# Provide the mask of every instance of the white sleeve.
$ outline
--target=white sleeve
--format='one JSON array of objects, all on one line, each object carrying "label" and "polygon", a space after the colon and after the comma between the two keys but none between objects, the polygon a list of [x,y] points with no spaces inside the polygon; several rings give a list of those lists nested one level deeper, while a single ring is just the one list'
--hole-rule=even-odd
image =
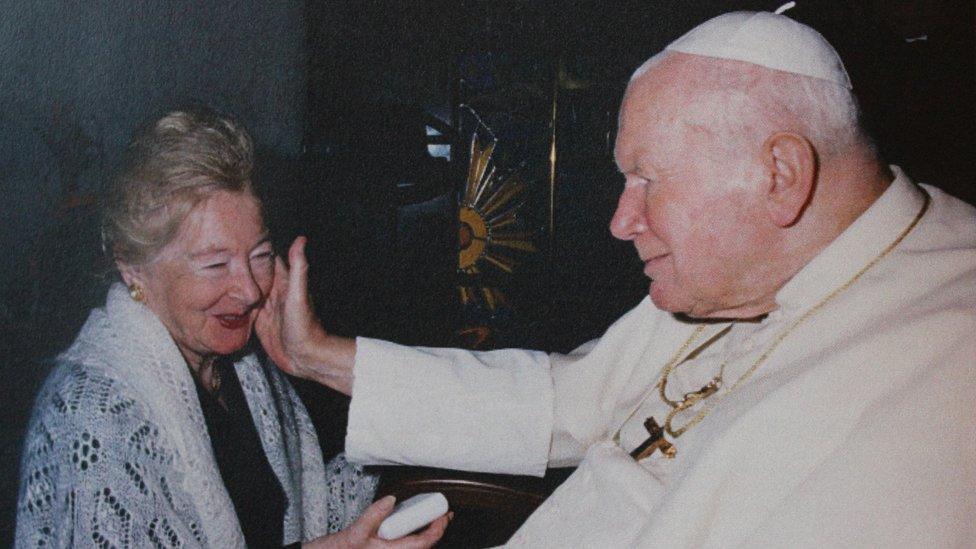
[{"label": "white sleeve", "polygon": [[348,460],[365,464],[394,464],[417,465],[472,471],[542,476],[547,468],[553,420],[553,388],[548,355],[542,352],[511,349],[485,352],[476,352],[454,349],[413,348],[366,338],[358,338],[346,444]]}]

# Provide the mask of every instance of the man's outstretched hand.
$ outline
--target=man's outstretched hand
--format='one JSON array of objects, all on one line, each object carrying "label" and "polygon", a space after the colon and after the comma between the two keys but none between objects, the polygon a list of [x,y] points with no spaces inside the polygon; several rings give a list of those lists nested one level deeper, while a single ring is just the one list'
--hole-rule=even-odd
[{"label": "man's outstretched hand", "polygon": [[355,355],[355,341],[328,334],[314,314],[307,290],[308,266],[304,250],[307,238],[300,236],[291,245],[288,252],[289,268],[279,256],[276,261],[273,285],[257,318],[255,328],[262,345],[272,361],[285,372],[294,376],[314,380],[347,394],[351,394],[352,380],[352,368]]}]

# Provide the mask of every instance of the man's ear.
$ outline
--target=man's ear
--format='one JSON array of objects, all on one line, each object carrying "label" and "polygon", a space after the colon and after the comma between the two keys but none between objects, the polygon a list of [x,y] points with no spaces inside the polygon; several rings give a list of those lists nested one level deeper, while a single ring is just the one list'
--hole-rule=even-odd
[{"label": "man's ear", "polygon": [[762,147],[762,158],[768,177],[761,190],[771,220],[780,227],[786,227],[796,223],[812,196],[817,172],[817,159],[815,151],[811,143],[801,135],[790,132],[777,132],[767,138]]}]

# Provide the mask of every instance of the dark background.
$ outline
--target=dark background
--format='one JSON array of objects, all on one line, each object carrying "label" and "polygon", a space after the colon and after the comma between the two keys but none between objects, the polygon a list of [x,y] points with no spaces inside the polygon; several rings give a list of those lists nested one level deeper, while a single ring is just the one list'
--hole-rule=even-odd
[{"label": "dark background", "polygon": [[[629,74],[646,58],[702,20],[731,9],[776,9],[778,2],[739,1],[511,2],[309,2],[212,1],[188,3],[114,0],[95,3],[0,0],[0,326],[0,404],[0,546],[11,542],[21,438],[34,396],[56,353],[68,345],[90,309],[103,303],[105,287],[97,231],[97,198],[134,128],[174,107],[205,104],[237,117],[251,130],[259,146],[258,169],[269,220],[281,250],[297,233],[310,236],[311,283],[320,315],[334,332],[429,345],[472,344],[459,330],[478,325],[489,329],[483,348],[514,345],[564,351],[598,334],[646,292],[646,282],[628,245],[613,241],[607,228],[621,183],[610,157],[617,106]],[[976,198],[974,155],[974,3],[924,0],[862,2],[803,1],[787,14],[818,29],[837,47],[850,72],[870,127],[887,159],[915,177],[973,202]],[[462,279],[456,273],[456,193],[464,179],[469,134],[486,131],[462,104],[471,105],[500,140],[496,159],[501,167],[520,168],[526,187],[521,224],[533,236],[539,252],[522,255],[513,274],[487,269],[483,280]],[[328,454],[341,446],[345,400],[325,390],[301,384]],[[495,309],[458,302],[458,284],[499,288],[509,304]],[[425,126],[441,128],[452,159],[429,155]],[[555,134],[557,153],[553,224],[549,219],[549,147]]]}]

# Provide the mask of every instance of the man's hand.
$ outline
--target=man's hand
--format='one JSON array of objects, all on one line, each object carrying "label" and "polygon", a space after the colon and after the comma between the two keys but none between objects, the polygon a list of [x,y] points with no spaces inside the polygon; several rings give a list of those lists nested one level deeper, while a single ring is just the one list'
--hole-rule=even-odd
[{"label": "man's hand", "polygon": [[392,511],[395,501],[391,495],[371,504],[364,512],[363,515],[345,530],[333,535],[321,537],[304,544],[303,549],[364,548],[383,548],[420,549],[432,547],[442,536],[452,514],[448,513],[432,522],[427,528],[418,534],[410,535],[394,540],[386,541],[377,537],[377,531],[381,523]]},{"label": "man's hand", "polygon": [[317,381],[347,394],[351,392],[352,370],[355,354],[355,342],[349,339],[332,336],[325,331],[314,315],[307,289],[308,266],[304,251],[306,237],[299,237],[291,245],[288,254],[290,269],[280,258],[276,259],[273,285],[256,321],[256,332],[266,352],[279,368],[291,375]]},{"label": "man's hand", "polygon": [[327,335],[313,314],[307,291],[307,275],[308,267],[304,252],[306,237],[299,237],[291,245],[288,254],[291,270],[287,267],[279,256],[276,260],[273,285],[256,321],[256,330],[259,338],[270,358],[286,373],[299,377],[308,377],[303,375],[301,355],[308,355],[307,349],[319,341],[324,340]]}]

